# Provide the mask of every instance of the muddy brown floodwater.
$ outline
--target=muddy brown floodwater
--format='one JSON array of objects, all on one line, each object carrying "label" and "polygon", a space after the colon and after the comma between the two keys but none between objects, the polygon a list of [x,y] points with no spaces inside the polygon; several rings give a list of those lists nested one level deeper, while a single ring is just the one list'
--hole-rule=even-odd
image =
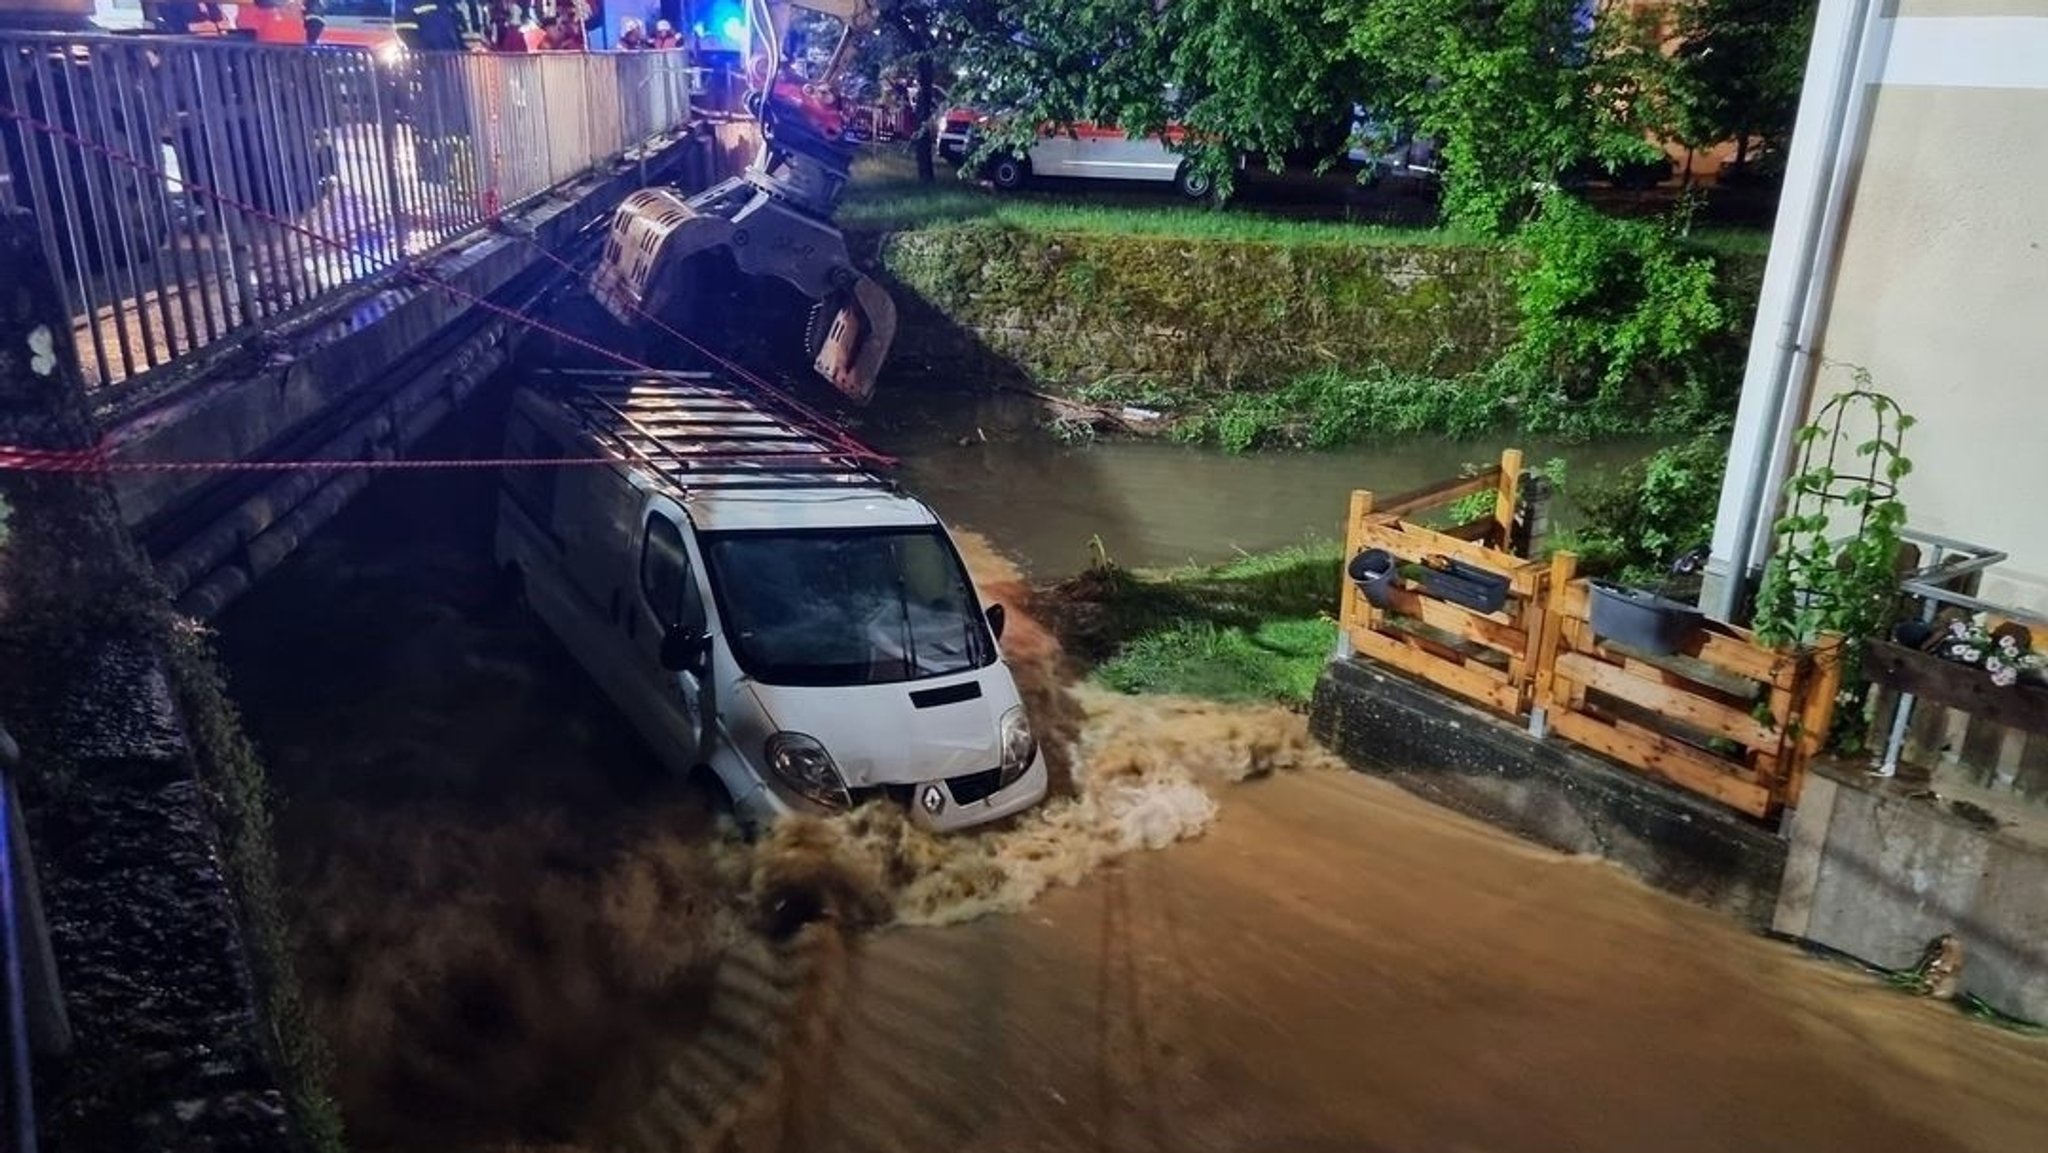
[{"label": "muddy brown floodwater", "polygon": [[[1006,828],[937,839],[880,807],[832,821],[787,821],[756,845],[740,840],[705,791],[663,779],[619,718],[553,644],[489,607],[489,477],[440,475],[386,479],[221,622],[232,682],[282,798],[278,840],[310,1010],[336,1053],[336,1088],[358,1150],[568,1151],[1259,1151],[2024,1150],[2048,1147],[2048,1044],[2001,1033],[1770,943],[1600,865],[1535,849],[1335,765],[1289,711],[1113,695],[1074,684],[1056,640],[1037,624],[1025,580],[981,537],[963,542],[982,588],[1014,610],[1005,643],[1041,731],[1058,746],[1057,796]],[[478,440],[456,428],[436,453],[486,449],[488,422]]]}]

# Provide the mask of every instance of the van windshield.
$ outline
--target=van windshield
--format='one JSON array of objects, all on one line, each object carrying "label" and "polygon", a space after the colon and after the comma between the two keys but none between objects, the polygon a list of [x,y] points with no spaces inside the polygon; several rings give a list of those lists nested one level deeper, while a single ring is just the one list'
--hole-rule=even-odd
[{"label": "van windshield", "polygon": [[764,683],[800,686],[883,685],[986,667],[995,659],[994,645],[962,564],[942,531],[933,528],[787,533],[749,531],[706,535],[703,539],[706,562],[726,634],[741,668]]}]

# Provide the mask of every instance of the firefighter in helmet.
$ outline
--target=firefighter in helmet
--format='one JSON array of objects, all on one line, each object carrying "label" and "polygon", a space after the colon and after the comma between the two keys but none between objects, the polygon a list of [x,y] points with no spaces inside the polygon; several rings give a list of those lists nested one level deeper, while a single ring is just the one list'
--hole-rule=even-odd
[{"label": "firefighter in helmet", "polygon": [[463,0],[392,0],[393,29],[407,49],[412,52],[463,51],[474,33],[469,4]]},{"label": "firefighter in helmet", "polygon": [[409,116],[420,178],[431,183],[453,183],[461,175],[456,157],[468,132],[469,117],[462,79],[450,61],[423,54],[462,52],[475,42],[481,30],[471,8],[472,0],[392,0],[393,29],[410,55],[403,95],[410,98]]}]

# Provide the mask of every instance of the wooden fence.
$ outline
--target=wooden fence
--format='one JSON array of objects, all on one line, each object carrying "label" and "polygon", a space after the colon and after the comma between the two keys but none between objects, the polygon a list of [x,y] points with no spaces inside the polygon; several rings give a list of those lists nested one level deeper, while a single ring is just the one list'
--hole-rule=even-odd
[{"label": "wooden fence", "polygon": [[1589,581],[1556,583],[1539,656],[1543,726],[1565,740],[1760,818],[1797,801],[1807,763],[1827,736],[1840,674],[1837,645],[1808,649],[1777,649],[1760,644],[1749,631],[1702,618],[1669,655],[1629,649],[1594,635]]},{"label": "wooden fence", "polygon": [[[1509,449],[1496,467],[1381,502],[1369,491],[1353,492],[1347,534],[1346,561],[1369,549],[1384,549],[1402,566],[1427,565],[1434,557],[1462,561],[1507,578],[1509,594],[1501,611],[1485,612],[1425,595],[1405,579],[1389,582],[1383,607],[1372,604],[1353,581],[1345,579],[1340,610],[1340,624],[1354,651],[1509,716],[1523,716],[1532,704],[1537,681],[1534,660],[1552,578],[1552,565],[1508,552],[1522,477],[1521,453]],[[1491,510],[1474,520],[1440,529],[1405,519],[1486,491],[1495,495]]]},{"label": "wooden fence", "polygon": [[[1518,554],[1515,519],[1523,477],[1521,454],[1509,449],[1495,468],[1383,501],[1367,490],[1352,494],[1345,561],[1377,548],[1394,557],[1396,576],[1381,587],[1375,605],[1347,574],[1340,604],[1340,626],[1353,652],[1508,717],[1529,719],[1533,734],[1552,735],[1760,818],[1796,802],[1807,763],[1825,740],[1839,683],[1838,645],[1782,650],[1763,646],[1747,631],[1703,618],[1667,656],[1631,650],[1593,634],[1590,583],[1576,576],[1576,557],[1563,552],[1541,561]],[[1459,560],[1505,579],[1508,592],[1500,611],[1486,612],[1425,593],[1425,581],[1406,579],[1413,567]],[[1489,490],[1495,498],[1488,513],[1462,524],[1432,528],[1409,518]]]}]

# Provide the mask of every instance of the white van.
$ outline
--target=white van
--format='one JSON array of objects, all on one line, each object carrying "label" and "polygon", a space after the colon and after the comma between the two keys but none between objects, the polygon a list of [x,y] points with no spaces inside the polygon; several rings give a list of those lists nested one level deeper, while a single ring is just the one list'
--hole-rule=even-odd
[{"label": "white van", "polygon": [[[1087,121],[1041,128],[1024,156],[1001,151],[986,161],[981,172],[998,189],[1008,191],[1022,188],[1034,177],[1171,183],[1182,196],[1195,200],[1206,200],[1215,189],[1209,175],[1190,164],[1168,144],[1181,141],[1184,129],[1171,124],[1164,133],[1132,138],[1121,129]],[[979,143],[980,125],[989,118],[969,108],[948,109],[941,120],[934,147],[940,158],[956,166],[963,165]]]},{"label": "white van", "polygon": [[507,458],[611,461],[602,465],[507,468],[500,491],[495,552],[511,586],[611,697],[671,770],[684,774],[707,766],[722,782],[743,822],[755,828],[789,812],[838,812],[882,794],[908,804],[914,820],[940,831],[1006,818],[1036,804],[1047,792],[1047,770],[1010,672],[1001,659],[1002,606],[984,608],[951,538],[932,511],[824,440],[703,373],[554,373],[516,390],[508,420]]}]

